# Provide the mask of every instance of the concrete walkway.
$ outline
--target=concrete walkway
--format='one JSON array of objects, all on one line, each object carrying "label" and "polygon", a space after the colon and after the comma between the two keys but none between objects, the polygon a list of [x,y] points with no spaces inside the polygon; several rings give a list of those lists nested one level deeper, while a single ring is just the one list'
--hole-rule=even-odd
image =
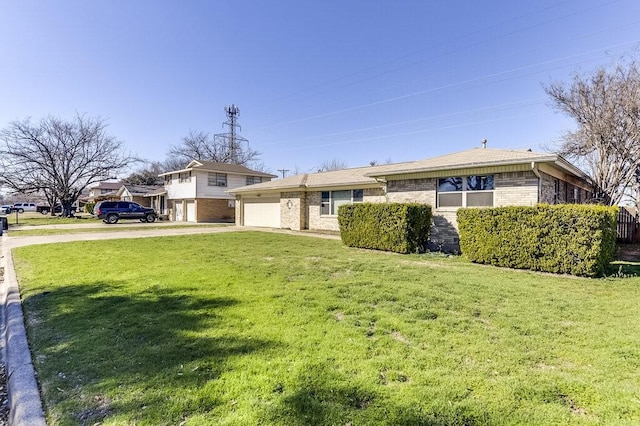
[{"label": "concrete walkway", "polygon": [[[14,268],[11,249],[18,247],[41,244],[96,240],[140,238],[218,233],[256,231],[281,233],[331,239],[340,239],[338,235],[291,231],[278,229],[230,226],[205,226],[194,224],[188,227],[170,228],[176,222],[159,222],[153,225],[156,229],[140,230],[141,224],[136,222],[109,225],[94,222],[92,223],[13,227],[0,238],[0,249],[1,253],[0,266],[4,268],[4,284],[0,289],[0,329],[2,336],[0,340],[0,347],[6,367],[10,411],[9,416],[9,425],[46,426],[45,418],[27,340],[19,287]],[[11,235],[19,229],[63,229],[69,231],[63,234],[21,237]],[[73,230],[95,228],[95,232],[74,233]],[[139,228],[129,231],[103,231],[115,228]],[[166,229],[157,229],[156,225],[167,226]]]}]

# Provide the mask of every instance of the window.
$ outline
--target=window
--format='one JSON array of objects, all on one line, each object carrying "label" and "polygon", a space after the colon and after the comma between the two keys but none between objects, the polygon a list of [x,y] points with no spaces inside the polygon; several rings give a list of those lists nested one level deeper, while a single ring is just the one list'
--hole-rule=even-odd
[{"label": "window", "polygon": [[166,185],[170,185],[172,182],[172,175],[170,174],[164,176],[164,184]]},{"label": "window", "polygon": [[321,194],[320,215],[337,215],[339,207],[344,204],[363,203],[363,189],[357,189],[355,190],[329,191],[323,191]]},{"label": "window", "polygon": [[191,182],[191,173],[190,171],[188,172],[179,173],[179,183],[186,183]]},{"label": "window", "polygon": [[262,177],[258,176],[246,176],[246,185],[250,185],[260,183],[262,182]]},{"label": "window", "polygon": [[215,186],[226,187],[227,185],[227,176],[226,174],[218,173],[209,173],[208,176],[208,185],[211,186]]},{"label": "window", "polygon": [[493,206],[494,175],[478,176],[474,175],[463,177],[450,177],[438,179],[437,196],[437,201],[438,207],[478,207]]}]

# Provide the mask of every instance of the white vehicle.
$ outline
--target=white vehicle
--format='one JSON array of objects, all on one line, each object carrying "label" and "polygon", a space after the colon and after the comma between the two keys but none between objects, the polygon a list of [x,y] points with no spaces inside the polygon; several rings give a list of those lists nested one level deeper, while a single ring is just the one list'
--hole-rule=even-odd
[{"label": "white vehicle", "polygon": [[12,211],[18,211],[18,213],[31,212],[36,212],[37,210],[37,205],[34,203],[15,203],[12,208]]}]

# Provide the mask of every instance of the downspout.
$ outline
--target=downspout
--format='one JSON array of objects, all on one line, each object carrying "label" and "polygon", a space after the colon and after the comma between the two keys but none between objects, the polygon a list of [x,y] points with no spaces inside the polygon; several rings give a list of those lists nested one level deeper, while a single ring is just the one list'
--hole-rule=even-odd
[{"label": "downspout", "polygon": [[531,169],[533,173],[534,173],[538,180],[538,192],[537,203],[540,203],[542,192],[542,178],[538,169],[538,167],[534,160],[531,163]]},{"label": "downspout", "polygon": [[382,189],[384,193],[385,201],[386,202],[388,203],[389,202],[387,189],[387,182],[386,178],[383,177],[383,178],[374,177],[374,180],[377,182],[382,184]]}]

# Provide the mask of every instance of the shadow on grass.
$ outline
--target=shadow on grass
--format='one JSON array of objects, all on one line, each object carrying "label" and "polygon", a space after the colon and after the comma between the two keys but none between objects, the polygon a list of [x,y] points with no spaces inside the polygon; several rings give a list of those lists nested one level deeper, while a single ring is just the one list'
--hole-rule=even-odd
[{"label": "shadow on grass", "polygon": [[225,310],[239,303],[234,299],[220,298],[189,290],[174,291],[165,286],[149,288],[133,295],[123,284],[98,283],[64,286],[28,297],[24,300],[30,343],[47,411],[62,423],[92,424],[114,414],[128,420],[140,419],[144,422],[178,424],[186,414],[206,413],[222,403],[212,396],[203,394],[198,390],[208,382],[217,380],[224,372],[233,368],[233,359],[275,346],[273,342],[239,335],[238,328],[233,333],[226,333]]},{"label": "shadow on grass", "polygon": [[[358,385],[351,383],[334,369],[330,363],[309,364],[296,378],[292,389],[282,389],[284,399],[265,416],[268,423],[296,426],[317,425],[337,425],[376,424],[430,426],[491,424],[487,413],[476,413],[473,408],[461,406],[447,406],[446,409],[436,408],[423,409],[423,405],[410,404],[402,406],[392,403],[384,395],[384,389],[371,385]],[[426,407],[430,401],[421,401]]]}]

